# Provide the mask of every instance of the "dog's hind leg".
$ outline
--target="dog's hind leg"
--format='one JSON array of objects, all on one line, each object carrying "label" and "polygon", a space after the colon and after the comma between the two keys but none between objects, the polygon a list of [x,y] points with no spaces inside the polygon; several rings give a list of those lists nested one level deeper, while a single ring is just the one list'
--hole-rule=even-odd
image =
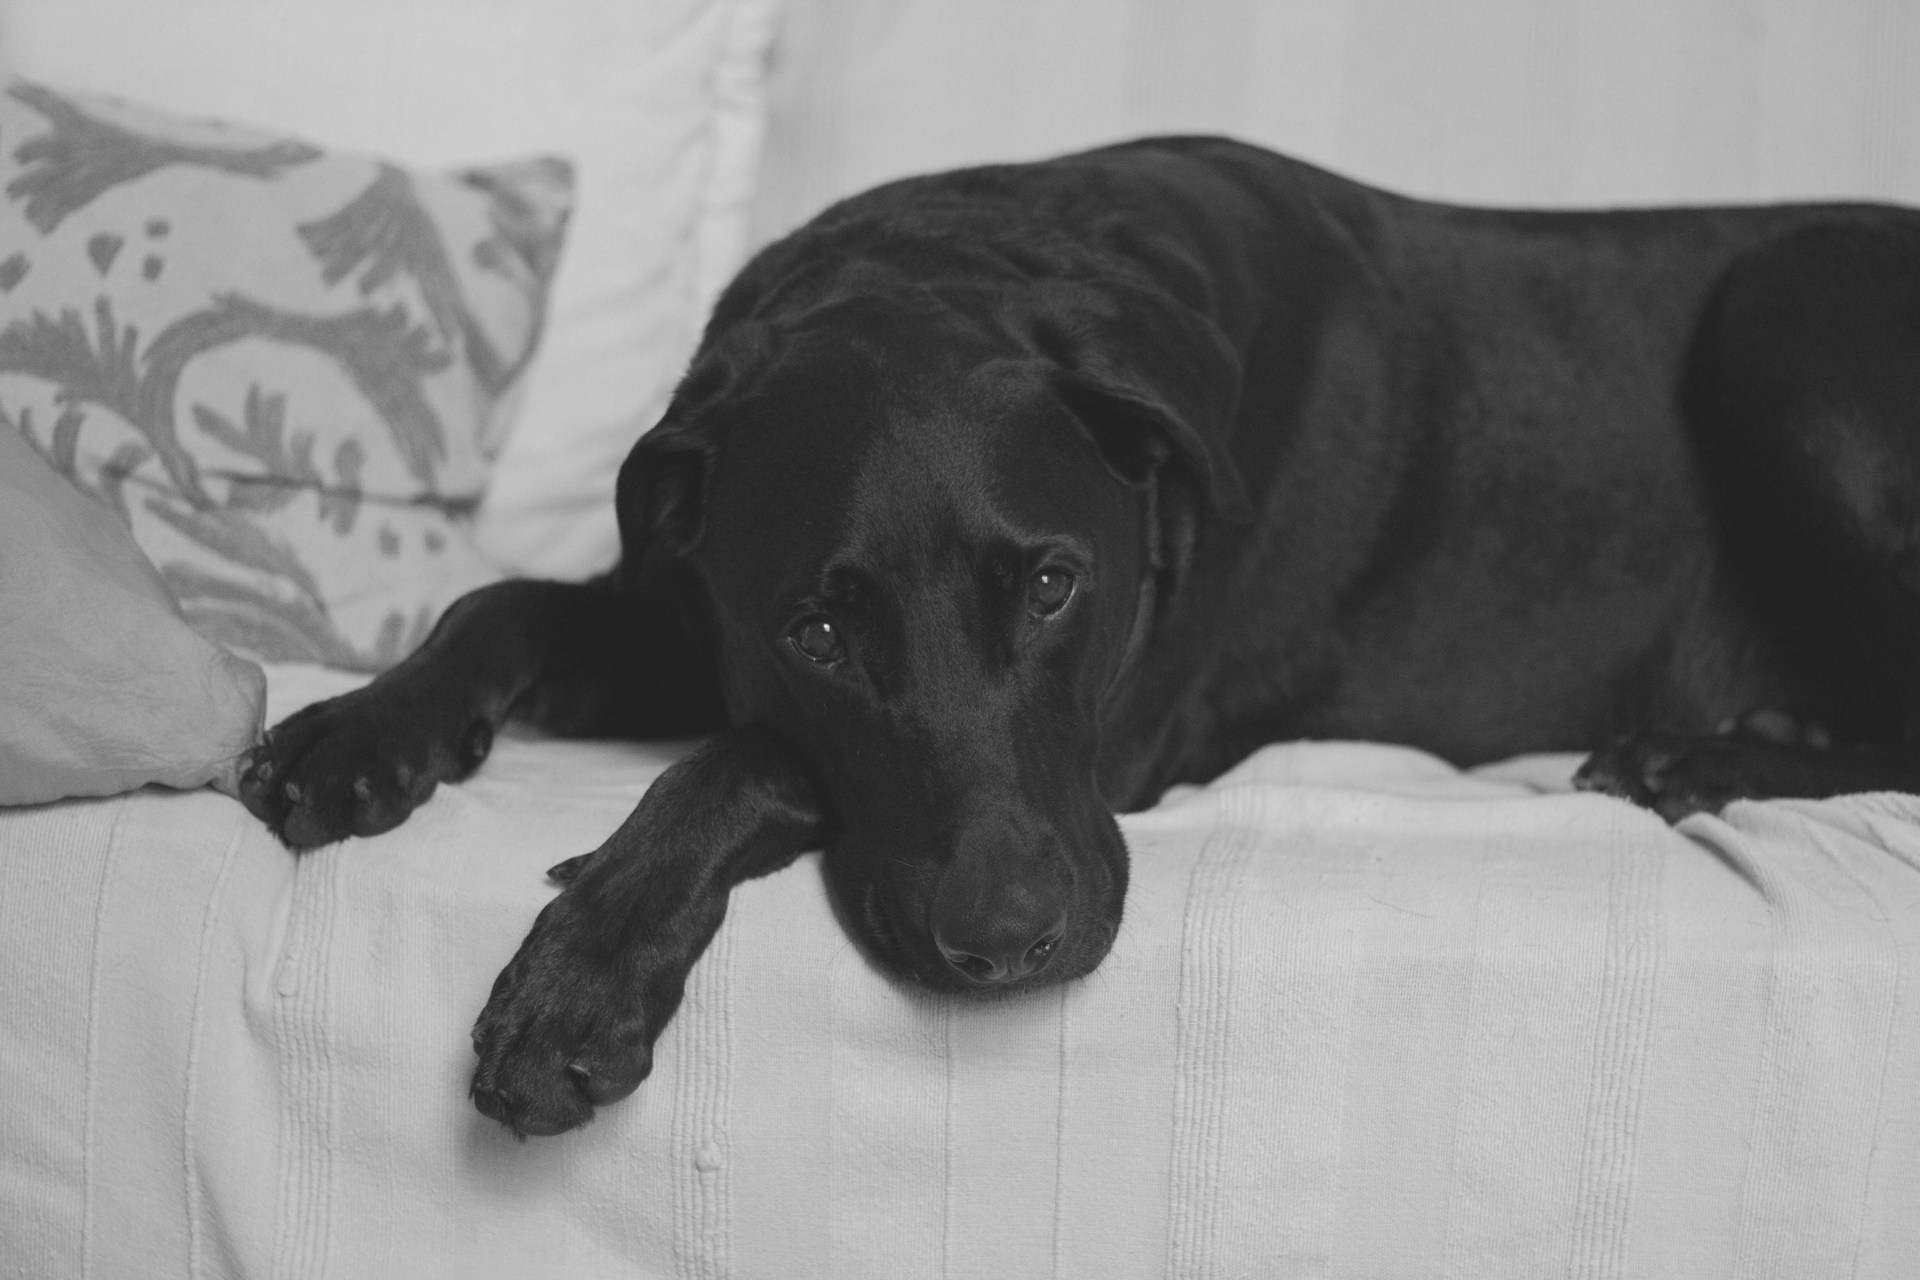
[{"label": "dog's hind leg", "polygon": [[1789,234],[1736,262],[1705,312],[1692,354],[1682,401],[1704,473],[1714,484],[1731,568],[1755,611],[1823,705],[1805,708],[1833,726],[1833,735],[1755,732],[1755,716],[1714,738],[1647,732],[1621,740],[1585,764],[1578,782],[1655,808],[1672,819],[1743,797],[1815,797],[1870,790],[1920,791],[1920,216],[1891,210],[1844,216]]},{"label": "dog's hind leg", "polygon": [[480,588],[452,605],[419,650],[360,690],[309,707],[276,726],[250,757],[239,788],[243,802],[291,847],[303,848],[392,829],[428,798],[439,783],[465,778],[486,758],[497,728],[510,716],[568,736],[676,737],[712,731],[726,722],[709,654],[699,651],[662,611],[604,579],[585,584],[516,580]]}]

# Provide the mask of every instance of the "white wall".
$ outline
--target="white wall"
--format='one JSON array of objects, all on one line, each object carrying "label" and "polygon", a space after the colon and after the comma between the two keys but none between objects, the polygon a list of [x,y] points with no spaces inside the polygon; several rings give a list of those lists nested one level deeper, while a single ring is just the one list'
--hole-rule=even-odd
[{"label": "white wall", "polygon": [[1274,146],[1367,180],[1418,194],[1506,204],[1597,204],[1861,196],[1920,201],[1920,0],[913,0],[791,0],[775,71],[775,105],[757,222],[761,239],[789,228],[836,197],[914,170],[1032,156],[1148,132],[1222,131]]}]

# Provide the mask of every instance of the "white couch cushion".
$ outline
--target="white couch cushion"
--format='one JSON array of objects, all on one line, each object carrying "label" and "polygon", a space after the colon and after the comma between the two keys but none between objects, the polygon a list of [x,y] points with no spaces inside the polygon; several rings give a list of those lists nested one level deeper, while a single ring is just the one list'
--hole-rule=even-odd
[{"label": "white couch cushion", "polygon": [[[658,745],[537,741],[510,733],[473,780],[446,788],[396,832],[294,857],[224,796],[159,792],[0,813],[0,1263],[25,1276],[1013,1277],[1713,1275],[1920,1275],[1920,1009],[1910,985],[1920,955],[1920,800],[1899,796],[1739,805],[1674,829],[1623,802],[1562,793],[1574,757],[1537,758],[1467,775],[1406,748],[1320,742],[1267,748],[1216,782],[1121,821],[1134,858],[1126,918],[1107,963],[1084,982],[984,1004],[914,993],[877,973],[833,918],[816,858],[740,887],[639,1092],[575,1134],[520,1142],[470,1106],[467,1027],[552,888],[542,869],[605,838],[671,757]],[[271,714],[352,682],[335,674],[273,668]]]}]

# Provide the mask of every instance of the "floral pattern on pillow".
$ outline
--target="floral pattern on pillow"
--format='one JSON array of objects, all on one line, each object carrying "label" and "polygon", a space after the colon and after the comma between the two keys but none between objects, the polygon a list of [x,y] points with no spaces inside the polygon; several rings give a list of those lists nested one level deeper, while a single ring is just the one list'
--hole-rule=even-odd
[{"label": "floral pattern on pillow", "polygon": [[516,393],[538,343],[572,194],[566,162],[547,159],[432,175],[223,124],[177,117],[14,79],[0,93],[0,422],[19,431],[71,482],[121,515],[198,630],[257,658],[379,670],[416,647],[446,603],[497,575],[471,543],[471,516],[512,421]]}]

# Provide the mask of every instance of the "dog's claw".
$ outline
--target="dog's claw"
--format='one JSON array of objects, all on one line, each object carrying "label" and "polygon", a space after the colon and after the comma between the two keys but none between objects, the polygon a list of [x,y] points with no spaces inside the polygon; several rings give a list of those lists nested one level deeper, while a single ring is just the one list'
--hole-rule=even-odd
[{"label": "dog's claw", "polygon": [[511,1130],[517,1138],[553,1136],[588,1122],[592,1114],[589,1108],[580,1119],[569,1116],[534,1113],[524,1100],[513,1097],[501,1090],[485,1090],[476,1085],[470,1093],[477,1110]]},{"label": "dog's claw", "polygon": [[1734,800],[1834,794],[1839,789],[1832,775],[1831,739],[1824,729],[1778,712],[1749,712],[1710,736],[1649,732],[1626,736],[1594,754],[1580,766],[1573,779],[1575,788],[1612,795],[1653,810],[1671,823],[1698,812],[1716,813]]},{"label": "dog's claw", "polygon": [[545,874],[551,880],[562,884],[570,882],[576,878],[594,854],[589,852],[566,859],[548,869]]},{"label": "dog's claw", "polygon": [[400,824],[431,795],[440,781],[465,777],[485,756],[493,738],[491,724],[454,701],[438,712],[439,698],[417,691],[401,691],[377,681],[363,689],[306,708],[277,725],[251,753],[239,792],[243,803],[287,845],[297,850],[335,842],[350,836],[375,836]]},{"label": "dog's claw", "polygon": [[461,745],[462,764],[469,771],[476,769],[490,754],[494,740],[494,730],[492,725],[484,719],[477,719],[469,727]]},{"label": "dog's claw", "polygon": [[545,1136],[586,1124],[597,1107],[617,1102],[632,1094],[653,1070],[651,1043],[677,1007],[690,957],[660,946],[607,948],[592,922],[598,907],[571,886],[545,907],[519,951],[500,974],[472,1033],[477,1060],[469,1092],[477,1109],[524,1135]]}]

